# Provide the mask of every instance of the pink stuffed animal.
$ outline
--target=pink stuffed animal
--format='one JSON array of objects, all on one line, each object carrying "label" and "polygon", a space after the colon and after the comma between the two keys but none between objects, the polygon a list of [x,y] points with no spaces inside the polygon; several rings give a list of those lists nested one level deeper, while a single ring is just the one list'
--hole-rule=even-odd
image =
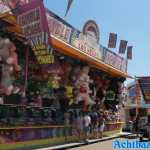
[{"label": "pink stuffed animal", "polygon": [[92,101],[92,100],[89,94],[91,93],[91,90],[89,88],[89,84],[93,82],[94,81],[90,80],[89,74],[88,76],[89,70],[90,69],[87,65],[85,68],[84,66],[80,72],[79,77],[76,82],[75,85],[79,92],[77,93],[79,93],[77,97],[77,102],[84,101],[84,110],[85,110],[87,105],[92,105],[96,102]]}]

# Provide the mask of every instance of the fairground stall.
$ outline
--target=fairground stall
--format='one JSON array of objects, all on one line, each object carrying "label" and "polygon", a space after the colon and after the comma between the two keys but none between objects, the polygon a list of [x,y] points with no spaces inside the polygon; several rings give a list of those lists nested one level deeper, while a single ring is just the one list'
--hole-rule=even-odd
[{"label": "fairground stall", "polygon": [[128,97],[127,102],[125,107],[126,111],[126,127],[128,130],[132,130],[134,128],[132,123],[138,115],[139,117],[139,123],[138,127],[140,128],[144,128],[145,125],[150,122],[150,88],[150,77],[148,76],[144,76],[142,77],[136,77],[134,81],[128,85]]},{"label": "fairground stall", "polygon": [[49,144],[56,144],[77,140],[78,138],[74,128],[73,121],[75,117],[79,115],[80,112],[98,112],[96,113],[102,112],[106,117],[105,135],[113,134],[120,131],[123,123],[121,118],[122,102],[124,96],[122,93],[123,83],[128,76],[127,71],[127,60],[106,48],[100,45],[100,31],[95,21],[91,20],[87,21],[84,26],[82,32],[76,29],[61,18],[45,8],[41,0],[34,0],[29,3],[20,6],[12,12],[6,12],[1,14],[0,19],[1,24],[0,39],[1,83],[0,116],[0,143],[8,143],[19,142],[14,145],[20,147],[19,143],[27,141],[30,146]]}]

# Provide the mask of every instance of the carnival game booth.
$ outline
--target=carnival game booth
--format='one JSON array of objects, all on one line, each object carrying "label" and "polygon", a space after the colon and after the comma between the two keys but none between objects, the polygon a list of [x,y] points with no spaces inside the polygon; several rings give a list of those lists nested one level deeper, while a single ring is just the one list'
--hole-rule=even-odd
[{"label": "carnival game booth", "polygon": [[[1,50],[5,50],[7,48],[10,52],[11,48],[16,59],[14,64],[8,64],[9,61],[4,61],[5,66],[13,66],[13,73],[7,73],[8,78],[4,81],[10,81],[11,85],[6,82],[3,83],[3,88],[0,112],[0,133],[1,143],[7,143],[27,141],[35,140],[52,139],[43,142],[43,143],[35,141],[35,145],[40,144],[54,144],[62,142],[68,142],[74,139],[78,139],[78,135],[76,132],[74,125],[74,121],[81,112],[97,113],[102,112],[106,118],[105,134],[120,132],[123,123],[121,119],[120,111],[122,107],[122,101],[124,98],[122,91],[124,80],[128,77],[127,70],[127,60],[104,47],[99,45],[100,41],[100,33],[97,24],[92,20],[88,21],[84,26],[82,32],[76,29],[59,17],[50,11],[44,8],[43,2],[40,0],[34,0],[29,3],[19,7],[13,14],[3,14],[2,21],[8,22],[7,17],[11,17],[16,22],[11,22],[12,26],[4,28],[3,32],[5,36],[1,36]],[[11,33],[18,39],[15,42],[12,37],[6,35],[6,33]],[[3,69],[2,69],[2,75],[4,74]],[[19,46],[23,44],[23,48]]]}]

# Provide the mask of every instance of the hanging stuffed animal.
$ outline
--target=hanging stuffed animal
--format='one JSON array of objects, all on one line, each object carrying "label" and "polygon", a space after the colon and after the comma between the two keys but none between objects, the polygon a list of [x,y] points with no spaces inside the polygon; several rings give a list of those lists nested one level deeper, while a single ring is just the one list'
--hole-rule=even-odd
[{"label": "hanging stuffed animal", "polygon": [[94,81],[90,80],[90,78],[88,74],[89,72],[89,68],[87,65],[85,68],[84,66],[80,72],[79,76],[75,84],[76,88],[80,91],[79,92],[77,99],[77,102],[84,101],[84,108],[82,109],[87,110],[87,106],[90,105],[92,105],[96,102],[92,101],[92,99],[90,97],[90,93],[92,92],[89,87],[89,84],[93,82]]},{"label": "hanging stuffed animal", "polygon": [[71,75],[71,79],[74,84],[75,84],[79,77],[81,70],[80,66],[75,66],[77,67],[73,67]]},{"label": "hanging stuffed animal", "polygon": [[18,64],[18,60],[17,56],[16,49],[15,45],[8,39],[4,39],[0,38],[0,59],[3,64],[2,69],[2,71],[1,86],[4,90],[4,92],[6,95],[10,95],[13,91],[14,88],[13,83],[15,78],[14,73],[20,71],[21,69],[21,68]]},{"label": "hanging stuffed animal", "polygon": [[49,74],[49,79],[48,83],[49,87],[51,87],[53,89],[59,89],[60,87],[60,83],[59,83],[61,79],[61,77],[56,73],[51,73],[53,74]]},{"label": "hanging stuffed animal", "polygon": [[67,62],[62,62],[61,65],[63,72],[64,72],[62,76],[61,75],[62,80],[61,78],[61,84],[63,84],[63,85],[67,83],[69,79],[69,78],[71,75],[70,76],[72,68],[71,64],[70,64]]}]

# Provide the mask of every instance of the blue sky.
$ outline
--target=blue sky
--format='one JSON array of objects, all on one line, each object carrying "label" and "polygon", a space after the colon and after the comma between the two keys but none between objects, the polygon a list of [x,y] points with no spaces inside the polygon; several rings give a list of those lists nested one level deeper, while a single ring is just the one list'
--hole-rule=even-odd
[{"label": "blue sky", "polygon": [[[150,0],[74,0],[73,4],[70,11],[67,16],[66,21],[78,29],[82,30],[82,28],[85,22],[90,19],[94,19],[99,26],[100,30],[100,42],[103,46],[107,46],[109,33],[112,32],[116,32],[118,35],[118,45],[120,39],[128,40],[129,44],[134,46],[133,51],[133,60],[128,62],[128,73],[133,76],[150,75],[150,67],[148,67],[150,63]],[[65,11],[67,4],[67,0],[44,0],[45,6],[54,12],[61,17],[64,17]],[[118,52],[118,49],[113,50]]]}]

